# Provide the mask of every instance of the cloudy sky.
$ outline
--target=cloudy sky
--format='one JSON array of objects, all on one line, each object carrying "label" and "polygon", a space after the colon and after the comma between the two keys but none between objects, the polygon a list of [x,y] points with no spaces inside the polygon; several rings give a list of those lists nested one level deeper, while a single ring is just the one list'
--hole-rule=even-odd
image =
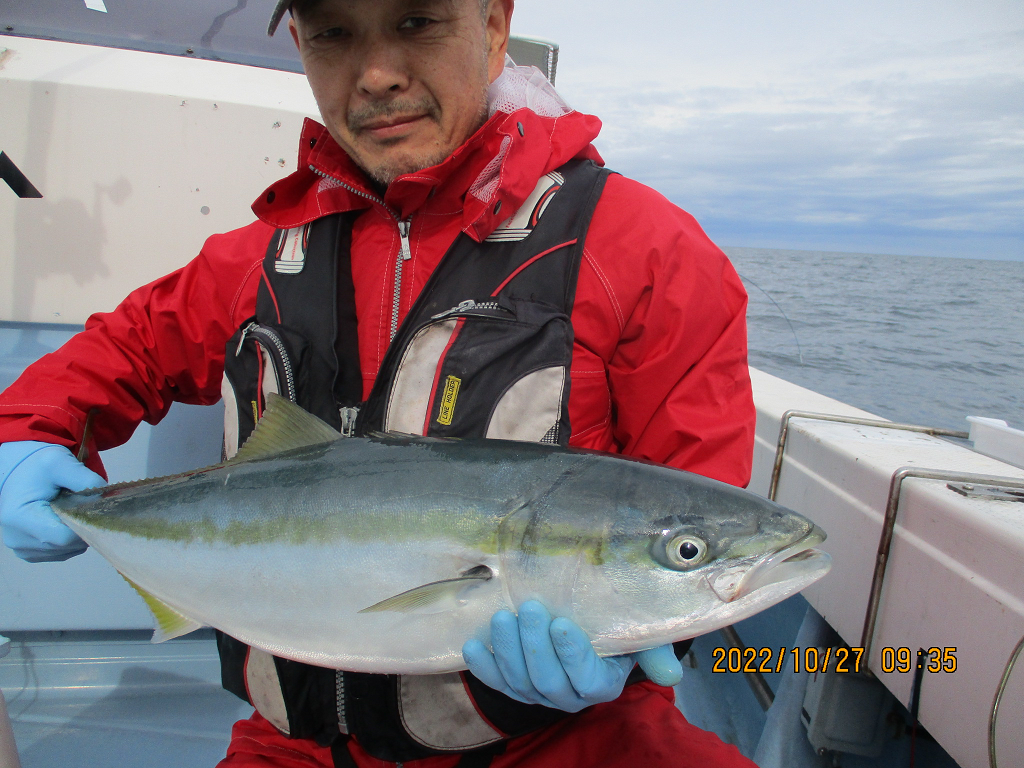
[{"label": "cloudy sky", "polygon": [[551,39],[561,46],[557,87],[574,108],[600,115],[606,125],[597,143],[610,167],[654,186],[695,215],[719,244],[857,252],[957,256],[1024,260],[1024,1],[1011,0],[632,0],[517,0],[512,33]]}]

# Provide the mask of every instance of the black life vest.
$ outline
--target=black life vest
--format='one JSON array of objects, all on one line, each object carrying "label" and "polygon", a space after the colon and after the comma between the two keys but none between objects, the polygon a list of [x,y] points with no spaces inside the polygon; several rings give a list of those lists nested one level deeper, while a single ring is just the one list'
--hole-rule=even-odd
[{"label": "black life vest", "polygon": [[[609,172],[588,161],[575,161],[542,178],[522,208],[481,244],[461,233],[438,265],[390,345],[370,395],[362,405],[350,256],[352,223],[359,212],[330,215],[299,228],[279,231],[267,249],[255,316],[244,323],[227,345],[225,365],[225,453],[232,456],[254,427],[269,391],[283,394],[349,436],[387,430],[440,436],[489,437],[569,444],[568,402],[573,336],[570,318],[586,233]],[[361,746],[379,759],[395,762],[492,747],[509,738],[550,724],[568,715],[544,706],[522,704],[490,688],[466,672],[427,676],[381,675],[335,671],[277,658],[219,633],[224,687],[245,699],[285,734],[330,744],[342,733],[356,735]]]}]

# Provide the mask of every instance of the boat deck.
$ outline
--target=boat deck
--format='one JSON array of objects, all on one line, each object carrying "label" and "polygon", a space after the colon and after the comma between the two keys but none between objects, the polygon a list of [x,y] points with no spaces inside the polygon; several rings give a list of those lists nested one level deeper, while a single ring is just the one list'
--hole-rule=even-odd
[{"label": "boat deck", "polygon": [[13,634],[10,655],[0,663],[0,684],[6,699],[23,768],[48,768],[71,765],[81,768],[118,765],[136,768],[163,768],[169,764],[185,766],[213,766],[224,756],[233,721],[250,715],[252,708],[220,688],[216,646],[209,631],[159,645],[150,644],[148,632],[112,632],[18,633]]},{"label": "boat deck", "polygon": [[[12,632],[10,654],[0,661],[0,688],[6,698],[22,768],[107,768],[114,765],[130,768],[165,768],[169,765],[213,768],[224,756],[233,722],[251,714],[252,708],[220,688],[218,659],[210,629],[154,646],[147,631]],[[697,639],[684,665],[684,679],[676,690],[680,709],[693,724],[715,733],[766,768],[825,768],[832,765],[831,757],[821,758],[811,752],[803,725],[797,720],[781,727],[760,710],[743,675],[713,673],[714,648],[725,644],[717,631]],[[791,647],[808,603],[799,595],[736,625],[741,636],[750,646]],[[880,758],[842,755],[843,768],[877,768],[908,765],[910,739],[894,731]],[[916,746],[918,765],[933,768],[957,768],[957,763],[923,733]],[[786,675],[769,675],[767,680],[785,711],[798,706],[781,687]],[[894,702],[894,714],[901,725],[910,722],[905,708]],[[0,749],[0,768],[12,768],[4,763]],[[792,691],[802,700],[802,690]]]}]

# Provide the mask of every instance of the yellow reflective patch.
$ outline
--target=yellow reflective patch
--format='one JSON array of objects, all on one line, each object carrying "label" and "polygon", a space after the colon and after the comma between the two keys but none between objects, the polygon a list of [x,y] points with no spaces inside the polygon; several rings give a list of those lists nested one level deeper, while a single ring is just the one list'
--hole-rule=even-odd
[{"label": "yellow reflective patch", "polygon": [[446,380],[444,393],[443,394],[438,417],[437,422],[442,425],[451,425],[456,401],[459,391],[461,380],[453,375],[449,375]]}]

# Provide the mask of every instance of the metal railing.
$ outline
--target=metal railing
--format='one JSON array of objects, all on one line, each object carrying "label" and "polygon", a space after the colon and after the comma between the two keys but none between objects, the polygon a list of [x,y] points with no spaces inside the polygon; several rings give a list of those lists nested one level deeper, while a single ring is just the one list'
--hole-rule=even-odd
[{"label": "metal railing", "polygon": [[[1024,489],[1024,480],[1017,478],[948,471],[915,467],[900,467],[892,475],[882,529],[879,540],[861,639],[865,659],[870,660],[870,654],[904,480],[908,478],[943,480],[948,483],[972,484],[950,489],[961,493],[975,485],[991,486],[1000,489]],[[969,433],[965,431],[857,417],[789,409],[782,416],[767,498],[776,501],[792,419],[802,419],[906,431],[933,436],[969,439]],[[761,707],[766,710],[775,698],[761,672],[747,672],[748,682]],[[719,630],[731,647],[744,648],[743,642],[732,626]],[[999,699],[1005,684],[1005,679],[993,705],[992,721],[993,727]],[[1020,652],[1018,647],[1006,666],[1010,671]]]},{"label": "metal railing", "polygon": [[[904,481],[909,478],[945,481],[950,490],[964,495],[1024,501],[1024,479],[1020,478],[905,466],[896,470],[891,478],[861,638],[864,657],[870,665],[871,652],[887,567]],[[788,441],[790,421],[794,418],[885,428],[939,436],[969,439],[969,432],[863,418],[794,410],[785,412],[782,418],[768,494],[768,499],[776,500],[786,445]],[[994,696],[989,718],[988,745],[990,768],[997,768],[996,745],[996,729],[999,705],[1010,677],[1024,647],[1023,637],[1010,654]],[[754,681],[749,681],[759,701],[763,701]],[[767,687],[763,677],[758,683]],[[978,486],[984,487],[975,493]],[[736,641],[742,644],[737,635]]]},{"label": "metal railing", "polygon": [[768,499],[775,501],[783,462],[785,448],[788,441],[790,420],[796,418],[900,430],[937,436],[953,437],[963,439],[969,439],[969,432],[926,426],[900,423],[883,420],[796,410],[790,410],[783,413],[769,488]]}]

